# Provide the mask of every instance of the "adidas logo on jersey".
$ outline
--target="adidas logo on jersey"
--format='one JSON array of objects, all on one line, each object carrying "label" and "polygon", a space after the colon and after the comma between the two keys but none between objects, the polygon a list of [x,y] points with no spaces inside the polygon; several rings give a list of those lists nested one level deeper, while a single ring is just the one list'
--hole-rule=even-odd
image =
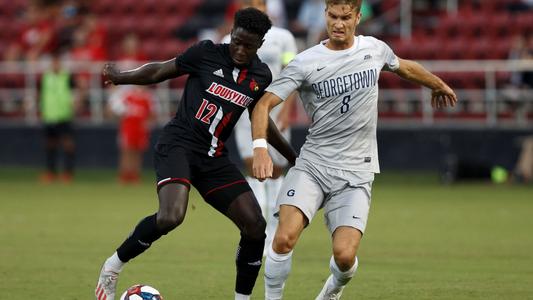
[{"label": "adidas logo on jersey", "polygon": [[372,56],[368,54],[364,56],[364,60],[367,60],[372,58]]},{"label": "adidas logo on jersey", "polygon": [[213,74],[220,77],[224,78],[224,75],[222,69],[219,69],[215,71],[214,70]]}]

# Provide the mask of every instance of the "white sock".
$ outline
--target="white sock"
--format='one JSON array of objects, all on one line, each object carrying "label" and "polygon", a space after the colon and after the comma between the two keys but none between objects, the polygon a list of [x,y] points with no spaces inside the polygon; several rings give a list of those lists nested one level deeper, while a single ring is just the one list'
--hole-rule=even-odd
[{"label": "white sock", "polygon": [[[270,179],[266,181],[266,216],[265,218],[267,223],[266,232],[267,237],[265,242],[265,246],[269,246],[275,234],[276,229],[278,224],[278,219],[273,215],[276,210],[276,206],[278,194],[282,184],[284,177],[280,176],[279,178],[275,179]],[[268,251],[268,247],[264,249]]]},{"label": "white sock", "polygon": [[332,274],[327,280],[326,285],[328,285],[327,290],[330,294],[336,294],[342,291],[344,287],[351,279],[354,276],[358,266],[358,260],[356,256],[354,266],[352,266],[349,270],[344,272],[339,269],[335,262],[333,255],[330,260],[330,270]]},{"label": "white sock", "polygon": [[118,256],[117,252],[115,251],[113,255],[107,259],[105,263],[105,267],[106,269],[114,272],[119,273],[121,272],[123,268],[126,263],[122,262]]},{"label": "white sock", "polygon": [[266,219],[267,206],[267,202],[266,187],[264,182],[260,182],[260,181],[252,177],[246,175],[246,179],[252,190],[261,208],[263,215]]},{"label": "white sock", "polygon": [[292,251],[286,254],[278,254],[270,247],[266,257],[265,264],[264,278],[265,282],[265,300],[277,300],[282,298],[283,289],[288,276],[291,269],[292,257]]},{"label": "white sock", "polygon": [[250,295],[246,295],[237,293],[235,293],[235,300],[248,300],[250,299]]}]

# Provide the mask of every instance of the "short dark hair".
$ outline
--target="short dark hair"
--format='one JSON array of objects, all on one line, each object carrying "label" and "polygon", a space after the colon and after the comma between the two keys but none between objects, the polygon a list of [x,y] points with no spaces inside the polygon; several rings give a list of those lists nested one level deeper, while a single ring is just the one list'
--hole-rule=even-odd
[{"label": "short dark hair", "polygon": [[250,7],[248,8],[238,10],[235,14],[234,21],[234,28],[242,28],[251,33],[257,34],[262,37],[269,31],[272,26],[272,23],[267,15],[259,10],[255,8]]},{"label": "short dark hair", "polygon": [[362,0],[325,0],[326,5],[327,7],[330,5],[335,5],[344,4],[352,6],[358,14],[360,12],[362,4]]}]

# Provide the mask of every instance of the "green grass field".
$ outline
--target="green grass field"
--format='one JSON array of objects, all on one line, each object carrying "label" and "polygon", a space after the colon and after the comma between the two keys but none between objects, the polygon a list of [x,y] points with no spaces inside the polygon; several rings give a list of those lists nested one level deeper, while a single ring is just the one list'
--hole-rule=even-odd
[{"label": "green grass field", "polygon": [[[533,299],[533,187],[476,183],[441,186],[433,174],[414,174],[386,173],[376,177],[373,189],[373,201],[367,231],[360,250],[360,269],[345,291],[343,299]],[[140,218],[156,210],[157,202],[151,172],[146,173],[144,184],[126,187],[116,184],[113,171],[80,171],[76,182],[70,185],[43,185],[36,182],[37,171],[33,169],[0,168],[0,299],[79,300],[91,299],[101,263],[122,241]],[[126,267],[119,280],[119,291],[135,283],[146,283],[158,288],[167,300],[190,299],[232,299],[234,282],[234,253],[239,234],[233,225],[203,202],[194,191],[185,224],[157,242],[148,252],[134,260]],[[330,251],[329,237],[320,215],[305,232],[295,251],[292,271],[286,286],[285,299],[314,299],[327,276]],[[261,272],[252,299],[263,299],[263,281]]]}]

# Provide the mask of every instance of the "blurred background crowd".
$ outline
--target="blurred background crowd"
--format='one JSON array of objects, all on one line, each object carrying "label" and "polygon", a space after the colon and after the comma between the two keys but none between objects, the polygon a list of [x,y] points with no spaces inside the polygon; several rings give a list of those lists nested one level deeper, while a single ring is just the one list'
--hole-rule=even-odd
[{"label": "blurred background crowd", "polygon": [[[35,127],[42,123],[43,76],[52,68],[55,59],[70,76],[73,103],[70,119],[80,127],[113,126],[124,116],[120,105],[112,104],[113,95],[120,91],[104,86],[101,72],[102,62],[115,61],[122,69],[135,67],[147,61],[171,59],[198,40],[207,39],[218,41],[230,31],[234,13],[240,5],[238,0],[11,0],[0,3],[0,129]],[[514,165],[525,136],[532,134],[533,112],[533,0],[363,0],[363,21],[359,27],[359,34],[375,36],[387,42],[398,56],[421,61],[429,69],[448,82],[457,91],[460,101],[458,108],[433,111],[428,102],[428,92],[388,74],[382,74],[380,80],[381,91],[379,104],[380,128],[411,130],[429,129],[510,130],[514,150],[505,152],[507,169]],[[300,51],[314,45],[325,37],[323,15],[325,4],[323,0],[267,0],[268,13],[275,25],[289,29],[295,36]],[[156,128],[165,123],[175,112],[186,77],[143,89],[150,104],[148,112],[144,112],[148,126]],[[296,104],[290,116],[293,126],[305,128],[308,120],[300,104]],[[9,161],[12,154],[5,146],[0,156]]]}]

